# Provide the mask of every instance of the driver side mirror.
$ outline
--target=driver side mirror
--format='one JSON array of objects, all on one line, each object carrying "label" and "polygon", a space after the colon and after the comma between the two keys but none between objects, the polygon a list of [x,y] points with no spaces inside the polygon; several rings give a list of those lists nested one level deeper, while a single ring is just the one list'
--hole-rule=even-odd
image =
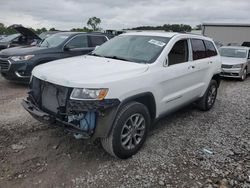
[{"label": "driver side mirror", "polygon": [[164,67],[168,67],[168,56],[167,56],[163,64]]},{"label": "driver side mirror", "polygon": [[70,51],[74,49],[74,47],[72,46],[66,46],[68,45],[64,46],[64,51]]},{"label": "driver side mirror", "polygon": [[97,45],[95,48],[95,50],[99,48],[101,46]]}]

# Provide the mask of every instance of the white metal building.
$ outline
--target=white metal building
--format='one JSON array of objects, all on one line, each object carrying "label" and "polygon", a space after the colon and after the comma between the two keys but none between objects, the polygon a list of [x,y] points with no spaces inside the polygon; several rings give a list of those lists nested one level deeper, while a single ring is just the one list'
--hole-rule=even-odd
[{"label": "white metal building", "polygon": [[202,25],[202,34],[204,35],[213,38],[215,42],[216,41],[223,44],[224,45],[233,44],[231,45],[236,45],[236,44],[240,45],[244,42],[250,42],[250,24],[234,24],[214,23],[205,23],[203,24]]}]

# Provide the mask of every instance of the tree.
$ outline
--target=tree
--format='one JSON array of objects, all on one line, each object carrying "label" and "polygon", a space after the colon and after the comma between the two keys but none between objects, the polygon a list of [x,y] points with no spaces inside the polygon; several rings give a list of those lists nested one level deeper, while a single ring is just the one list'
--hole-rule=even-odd
[{"label": "tree", "polygon": [[101,22],[101,19],[96,17],[92,17],[88,19],[87,25],[91,27],[93,30],[94,31],[100,30],[100,28],[98,28],[98,24],[99,26]]},{"label": "tree", "polygon": [[54,28],[50,28],[49,31],[56,31],[56,29]]}]

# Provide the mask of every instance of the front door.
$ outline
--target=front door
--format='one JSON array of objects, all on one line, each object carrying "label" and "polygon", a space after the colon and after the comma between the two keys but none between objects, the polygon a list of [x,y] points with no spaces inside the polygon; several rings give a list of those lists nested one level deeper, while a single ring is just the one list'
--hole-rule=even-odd
[{"label": "front door", "polygon": [[183,39],[176,42],[172,48],[168,55],[168,63],[167,67],[163,67],[160,76],[161,81],[159,86],[160,90],[159,92],[160,96],[159,97],[161,101],[160,104],[160,113],[165,113],[174,109],[188,102],[196,97],[193,92],[195,85],[198,81],[193,77],[193,73],[195,69],[195,63],[190,60],[190,55],[189,48],[190,44],[189,39]]}]

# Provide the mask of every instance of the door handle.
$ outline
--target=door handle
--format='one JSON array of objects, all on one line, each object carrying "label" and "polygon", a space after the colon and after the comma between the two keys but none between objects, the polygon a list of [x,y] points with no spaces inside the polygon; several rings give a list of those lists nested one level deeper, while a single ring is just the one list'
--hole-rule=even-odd
[{"label": "door handle", "polygon": [[214,61],[210,61],[209,64],[212,64],[213,62]]}]

